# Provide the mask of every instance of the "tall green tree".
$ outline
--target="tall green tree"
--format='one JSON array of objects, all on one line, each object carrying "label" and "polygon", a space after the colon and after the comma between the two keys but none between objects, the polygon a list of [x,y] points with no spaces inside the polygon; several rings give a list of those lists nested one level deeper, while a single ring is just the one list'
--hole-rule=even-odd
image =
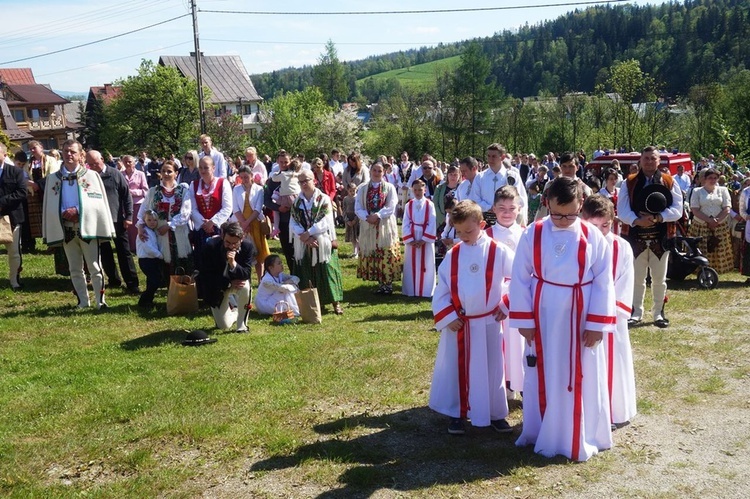
[{"label": "tall green tree", "polygon": [[[613,140],[616,147],[620,141],[631,151],[634,147],[638,117],[638,113],[632,105],[637,102],[653,101],[655,97],[654,92],[655,84],[653,78],[641,69],[640,62],[634,59],[615,63],[611,68],[608,84],[618,97],[615,113],[615,133]],[[621,132],[618,136],[618,125]]]},{"label": "tall green tree", "polygon": [[349,95],[349,85],[344,65],[339,61],[336,47],[333,42],[329,39],[325,46],[325,51],[318,57],[318,63],[313,69],[313,79],[314,83],[321,91],[327,104],[336,107],[340,104],[346,101]]},{"label": "tall green tree", "polygon": [[136,75],[117,82],[122,88],[121,94],[105,108],[105,117],[108,124],[103,138],[104,146],[115,154],[132,153],[139,149],[146,149],[155,156],[176,153],[194,145],[198,133],[199,109],[196,84],[194,80],[182,77],[175,68],[156,65],[151,61],[143,59]]},{"label": "tall green tree", "polygon": [[215,147],[224,153],[234,157],[242,155],[249,142],[249,138],[243,128],[242,116],[225,111],[218,116],[208,117],[206,121],[206,133],[211,136],[212,141]]},{"label": "tall green tree", "polygon": [[491,65],[480,44],[475,42],[468,45],[461,56],[460,64],[453,73],[438,78],[438,94],[440,98],[440,108],[439,112],[441,127],[452,142],[451,155],[459,157],[469,154],[478,155],[485,149],[488,137],[494,135],[493,109],[501,104],[503,92],[496,84],[491,72]]},{"label": "tall green tree", "polygon": [[[261,105],[261,115],[267,122],[263,127],[260,137],[265,150],[273,152],[284,148],[290,152],[303,152],[310,157],[318,152],[318,123],[321,117],[333,112],[334,108],[326,103],[323,95],[318,87],[309,87],[304,90],[282,93]],[[338,145],[332,144],[325,146],[335,147]]]}]

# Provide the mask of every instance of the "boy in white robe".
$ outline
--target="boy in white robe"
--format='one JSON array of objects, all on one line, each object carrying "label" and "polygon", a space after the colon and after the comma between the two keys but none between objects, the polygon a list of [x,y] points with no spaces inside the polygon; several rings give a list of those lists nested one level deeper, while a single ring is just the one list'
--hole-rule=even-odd
[{"label": "boy in white robe", "polygon": [[577,461],[585,461],[598,452],[612,447],[605,355],[602,339],[604,333],[615,328],[614,295],[611,248],[599,230],[578,218],[581,206],[581,187],[575,178],[559,177],[553,181],[548,191],[550,215],[527,228],[518,244],[510,286],[510,327],[516,327],[530,345],[524,382],[523,429],[516,446],[534,445],[534,451],[549,458],[559,454]]},{"label": "boy in white robe", "polygon": [[402,282],[402,295],[409,296],[432,297],[435,286],[435,252],[436,230],[436,216],[434,203],[425,197],[425,184],[420,180],[416,180],[412,185],[412,191],[414,198],[405,205],[402,227],[402,238],[405,248],[404,264]]},{"label": "boy in white robe", "polygon": [[452,223],[461,242],[449,250],[438,272],[438,281],[432,304],[436,329],[441,333],[430,392],[429,407],[451,419],[448,429],[449,434],[459,435],[464,433],[464,419],[469,418],[473,426],[481,427],[492,426],[497,432],[508,433],[513,430],[505,419],[508,414],[504,375],[500,321],[505,318],[507,309],[502,302],[502,280],[510,276],[513,256],[512,251],[488,237],[483,229],[485,224],[481,209],[473,200],[458,202],[452,212]]},{"label": "boy in white robe", "polygon": [[276,306],[280,301],[285,301],[296,317],[300,315],[297,301],[295,295],[299,290],[299,277],[290,275],[283,272],[284,267],[281,257],[277,254],[272,254],[265,257],[264,264],[265,271],[260,281],[255,300],[256,311],[260,314],[271,315],[276,311]]},{"label": "boy in white robe", "polygon": [[[497,222],[487,229],[488,235],[496,241],[507,246],[515,253],[518,242],[524,230],[516,221],[520,210],[520,199],[516,187],[506,185],[496,191],[492,210],[497,218]],[[506,383],[513,392],[523,392],[525,341],[515,328],[510,328],[508,318],[502,321],[504,363]],[[506,279],[503,283],[503,293],[506,306],[508,305],[508,293],[510,280]]]},{"label": "boy in white robe", "polygon": [[633,254],[630,244],[612,231],[614,220],[614,207],[609,199],[601,195],[594,195],[585,200],[582,210],[582,218],[598,228],[612,247],[613,271],[616,299],[616,331],[603,337],[603,343],[607,361],[607,376],[610,401],[611,420],[613,425],[621,425],[630,421],[637,414],[633,358],[627,322],[632,312],[631,304],[634,281]]}]

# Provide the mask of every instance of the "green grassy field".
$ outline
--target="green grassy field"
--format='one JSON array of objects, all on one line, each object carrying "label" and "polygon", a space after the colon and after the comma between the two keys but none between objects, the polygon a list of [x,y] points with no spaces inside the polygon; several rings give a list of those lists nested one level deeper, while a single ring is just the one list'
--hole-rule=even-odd
[{"label": "green grassy field", "polygon": [[[345,315],[325,314],[321,325],[271,326],[269,319],[252,315],[249,334],[210,332],[220,341],[202,348],[182,347],[185,329],[212,328],[208,310],[189,317],[166,317],[164,290],[156,298],[163,307],[147,314],[136,309],[137,298],[112,290],[107,312],[75,310],[69,279],[53,275],[51,255],[25,255],[25,292],[12,294],[3,277],[0,296],[0,495],[14,497],[333,497],[485,497],[604,496],[675,497],[745,495],[749,440],[747,416],[750,372],[748,332],[741,319],[750,301],[739,274],[724,275],[717,291],[696,291],[694,280],[671,285],[668,312],[674,326],[665,332],[647,324],[632,331],[638,386],[639,414],[631,426],[615,432],[615,448],[583,464],[572,465],[564,459],[545,459],[513,445],[522,420],[520,401],[511,402],[512,437],[483,429],[471,429],[464,438],[447,436],[445,419],[426,408],[437,338],[428,300],[372,294],[373,287],[354,278],[356,259],[344,258]],[[7,275],[7,257],[1,253],[0,275]],[[344,243],[341,253],[347,258],[352,247]]]},{"label": "green grassy field", "polygon": [[422,89],[435,85],[437,74],[455,69],[460,64],[460,56],[454,56],[452,57],[438,60],[401,69],[393,70],[373,75],[363,79],[358,80],[356,84],[361,85],[366,79],[383,80],[394,78],[400,82],[402,86],[413,88]]}]

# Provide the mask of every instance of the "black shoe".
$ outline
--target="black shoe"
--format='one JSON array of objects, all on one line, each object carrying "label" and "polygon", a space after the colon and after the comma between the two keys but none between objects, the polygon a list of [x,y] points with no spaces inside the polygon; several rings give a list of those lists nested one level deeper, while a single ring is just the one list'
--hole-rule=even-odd
[{"label": "black shoe", "polygon": [[122,282],[121,280],[113,281],[115,280],[107,282],[107,287],[113,289],[114,289],[122,287]]},{"label": "black shoe", "polygon": [[642,320],[640,319],[633,318],[629,318],[627,322],[628,327],[631,327],[640,324]]},{"label": "black shoe", "polygon": [[496,432],[501,433],[512,433],[512,428],[509,424],[504,418],[503,419],[491,421],[491,426]]},{"label": "black shoe", "polygon": [[384,294],[385,290],[385,287],[382,285],[381,285],[373,292],[376,294]]},{"label": "black shoe", "polygon": [[617,431],[617,425],[613,423],[611,423],[611,430],[613,433],[616,429]]},{"label": "black shoe", "polygon": [[140,295],[141,292],[137,286],[128,286],[126,289],[126,293],[129,295]]},{"label": "black shoe", "polygon": [[664,328],[668,328],[670,324],[669,320],[665,318],[662,317],[654,321],[655,326],[663,329]]},{"label": "black shoe", "polygon": [[465,434],[464,424],[462,419],[456,418],[452,418],[449,424],[448,429],[448,433],[452,435],[461,435]]},{"label": "black shoe", "polygon": [[383,289],[383,294],[386,295],[392,295],[393,293],[393,289],[392,285],[385,285]]}]

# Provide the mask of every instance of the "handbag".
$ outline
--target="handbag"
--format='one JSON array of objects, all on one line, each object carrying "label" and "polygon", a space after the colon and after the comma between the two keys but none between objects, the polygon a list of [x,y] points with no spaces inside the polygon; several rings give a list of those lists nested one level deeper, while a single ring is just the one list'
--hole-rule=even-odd
[{"label": "handbag", "polygon": [[260,221],[260,231],[261,235],[268,237],[271,233],[271,223],[270,219],[267,215],[261,223]]},{"label": "handbag", "polygon": [[286,301],[282,300],[277,302],[275,306],[275,310],[272,316],[274,324],[278,325],[290,323],[294,318],[294,313],[289,305]]},{"label": "handbag", "polygon": [[0,244],[11,244],[13,241],[13,229],[8,215],[0,217]]},{"label": "handbag", "polygon": [[195,281],[192,276],[185,274],[183,268],[176,268],[176,274],[170,276],[170,280],[167,297],[167,315],[182,315],[192,313],[198,311],[198,295]]},{"label": "handbag", "polygon": [[320,324],[322,321],[321,307],[318,293],[316,288],[313,287],[311,281],[309,284],[309,288],[299,291],[296,295],[302,321],[309,324]]}]

